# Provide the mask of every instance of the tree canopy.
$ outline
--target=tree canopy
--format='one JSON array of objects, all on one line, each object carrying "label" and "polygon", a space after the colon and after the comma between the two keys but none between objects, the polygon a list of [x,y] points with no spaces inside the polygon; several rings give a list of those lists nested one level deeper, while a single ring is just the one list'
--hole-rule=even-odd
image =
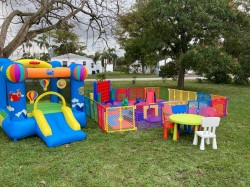
[{"label": "tree canopy", "polygon": [[82,53],[83,50],[87,48],[86,47],[84,43],[79,41],[79,36],[73,32],[71,31],[72,27],[72,26],[66,24],[63,28],[54,30],[55,31],[50,33],[50,34],[53,39],[53,43],[52,47],[56,55],[62,55],[68,53],[73,53],[78,54]]},{"label": "tree canopy", "polygon": [[[122,45],[127,52],[129,52],[130,46],[134,46],[139,45],[138,49],[145,52],[144,55],[147,54],[157,53],[162,58],[167,56],[171,57],[178,67],[178,88],[183,90],[184,84],[185,70],[191,68],[190,64],[186,61],[180,61],[181,57],[188,52],[189,49],[198,45],[208,46],[206,45],[217,46],[220,42],[224,38],[225,46],[231,36],[230,42],[234,42],[239,41],[237,33],[245,33],[246,28],[249,28],[249,14],[238,9],[239,4],[235,3],[235,1],[227,0],[213,0],[209,1],[189,0],[181,0],[177,1],[167,0],[142,0],[137,2],[137,3],[132,11],[120,17],[119,22],[119,27],[118,31],[120,44]],[[247,2],[249,1],[241,1],[243,7],[247,7]],[[228,45],[228,51],[230,48]]]},{"label": "tree canopy", "polygon": [[[106,30],[110,25],[111,22],[110,19],[114,18],[119,11],[119,5],[118,0],[67,0],[63,1],[59,0],[25,0],[21,1],[9,1],[9,5],[12,9],[9,13],[4,19],[3,23],[0,28],[0,57],[8,57],[23,43],[30,40],[40,34],[56,29],[61,29],[65,25],[65,21],[71,24],[82,24],[87,26],[87,31],[85,32],[91,31],[98,34],[97,38],[101,38],[106,34]],[[13,27],[15,29],[15,33],[13,37],[7,41],[7,36]]]}]

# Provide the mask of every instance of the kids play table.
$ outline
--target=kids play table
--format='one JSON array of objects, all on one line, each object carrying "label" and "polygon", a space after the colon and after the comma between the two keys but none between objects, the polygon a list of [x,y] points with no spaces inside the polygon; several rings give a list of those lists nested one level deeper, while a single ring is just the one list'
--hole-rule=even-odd
[{"label": "kids play table", "polygon": [[177,140],[177,126],[178,126],[177,124],[187,125],[191,125],[195,127],[195,131],[199,130],[198,129],[198,126],[201,125],[202,120],[203,116],[198,115],[194,114],[174,114],[169,116],[169,120],[172,122],[174,122],[174,129],[173,136],[173,140]]}]

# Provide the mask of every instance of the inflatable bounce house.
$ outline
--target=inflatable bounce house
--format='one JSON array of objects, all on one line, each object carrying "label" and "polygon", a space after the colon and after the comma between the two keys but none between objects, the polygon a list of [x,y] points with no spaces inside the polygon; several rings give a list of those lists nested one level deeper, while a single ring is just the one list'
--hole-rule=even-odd
[{"label": "inflatable bounce house", "polygon": [[[70,65],[69,67],[63,68],[61,67],[61,63],[56,61],[49,63],[40,60],[24,59],[14,62],[6,58],[0,58],[0,85],[1,89],[0,96],[0,125],[6,134],[15,141],[30,136],[37,135],[42,138],[48,147],[52,147],[72,142],[86,139],[86,135],[80,128],[86,126],[86,116],[83,109],[84,101],[84,80],[87,76],[87,71],[84,66],[75,64]],[[39,79],[41,85],[44,89],[43,93],[38,94],[36,88],[31,88],[34,90],[26,90],[27,79]],[[65,98],[60,94],[68,82],[63,78],[69,79],[70,83],[70,95],[71,103],[69,108],[66,104]],[[50,101],[39,101],[46,96],[50,96]],[[50,91],[47,91],[47,86],[49,85]],[[29,100],[27,103],[26,95]]]}]

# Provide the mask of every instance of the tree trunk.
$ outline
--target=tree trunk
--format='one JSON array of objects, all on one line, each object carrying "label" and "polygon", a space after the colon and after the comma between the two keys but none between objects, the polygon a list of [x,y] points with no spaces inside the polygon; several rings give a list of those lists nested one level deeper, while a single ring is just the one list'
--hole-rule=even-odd
[{"label": "tree trunk", "polygon": [[185,73],[185,69],[181,63],[179,66],[178,82],[178,89],[184,90],[182,89],[184,89],[184,85]]},{"label": "tree trunk", "polygon": [[142,71],[143,76],[145,73],[145,64],[141,59]]}]

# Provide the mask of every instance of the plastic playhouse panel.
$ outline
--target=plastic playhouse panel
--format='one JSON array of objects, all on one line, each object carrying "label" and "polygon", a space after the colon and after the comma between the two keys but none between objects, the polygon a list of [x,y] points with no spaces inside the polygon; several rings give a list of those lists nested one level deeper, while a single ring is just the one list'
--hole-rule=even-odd
[{"label": "plastic playhouse panel", "polygon": [[123,101],[126,97],[127,99],[127,88],[119,88],[121,89],[117,89],[116,92],[116,101]]},{"label": "plastic playhouse panel", "polygon": [[156,96],[156,99],[159,99],[160,97],[160,91],[159,87],[147,87],[145,88],[147,93],[147,91],[154,91]]},{"label": "plastic playhouse panel", "polygon": [[211,100],[211,98],[210,94],[199,92],[197,92],[197,100]]},{"label": "plastic playhouse panel", "polygon": [[211,102],[211,106],[216,109],[216,116],[220,117],[228,115],[227,114],[227,99],[225,98],[221,98],[219,99],[213,99]]},{"label": "plastic playhouse panel", "polygon": [[110,89],[111,91],[110,86],[110,81],[100,81],[102,82],[97,82],[97,92],[101,94],[101,102],[105,102],[110,101]]},{"label": "plastic playhouse panel", "polygon": [[139,99],[144,100],[145,98],[145,89],[143,88],[128,88],[128,100],[131,101],[135,100],[139,98]]}]

